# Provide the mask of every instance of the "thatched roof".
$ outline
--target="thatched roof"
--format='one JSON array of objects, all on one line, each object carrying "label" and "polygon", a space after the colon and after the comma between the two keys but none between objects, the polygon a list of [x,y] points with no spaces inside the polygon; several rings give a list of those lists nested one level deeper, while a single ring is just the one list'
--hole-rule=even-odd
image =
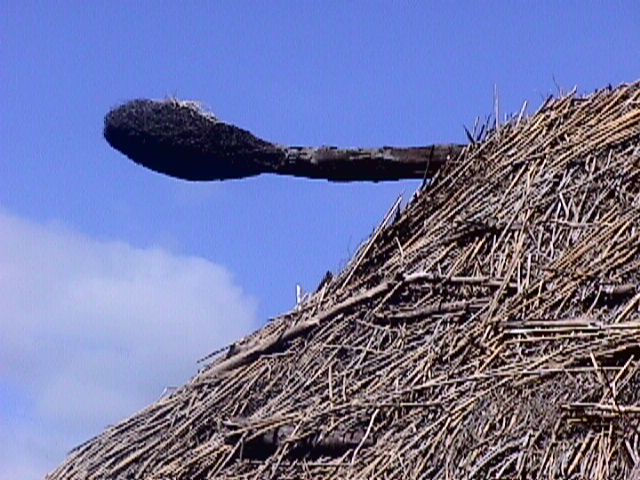
[{"label": "thatched roof", "polygon": [[456,161],[448,162],[435,181],[417,196],[395,222],[386,221],[343,270],[297,310],[278,318],[216,359],[187,385],[77,449],[49,478],[55,479],[338,478],[628,478],[640,459],[640,91],[639,83],[599,92],[585,99],[573,95],[548,102],[531,118],[517,118],[492,132],[485,141],[469,146]]}]

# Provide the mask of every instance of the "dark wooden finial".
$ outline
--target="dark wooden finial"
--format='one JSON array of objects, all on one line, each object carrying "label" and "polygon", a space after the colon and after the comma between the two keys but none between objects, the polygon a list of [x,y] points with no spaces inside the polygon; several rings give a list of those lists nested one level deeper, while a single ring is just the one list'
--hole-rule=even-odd
[{"label": "dark wooden finial", "polygon": [[141,99],[131,101],[109,112],[105,118],[104,135],[109,144],[136,162],[150,169],[173,177],[195,181],[221,180],[248,177],[264,173],[270,173],[336,181],[379,181],[431,177],[447,160],[458,157],[464,145],[435,145],[423,147],[398,148],[392,147],[341,149],[334,147],[293,147],[281,146],[256,137],[248,131],[221,121],[205,111],[197,103],[172,100],[158,101]]}]

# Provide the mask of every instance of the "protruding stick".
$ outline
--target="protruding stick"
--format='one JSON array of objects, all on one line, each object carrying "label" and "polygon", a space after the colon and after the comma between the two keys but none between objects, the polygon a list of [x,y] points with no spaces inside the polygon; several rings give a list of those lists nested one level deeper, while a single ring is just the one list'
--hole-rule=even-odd
[{"label": "protruding stick", "polygon": [[378,181],[432,177],[447,161],[458,157],[464,145],[439,145],[405,148],[386,147],[369,149],[340,149],[333,147],[287,147],[274,144],[256,137],[248,131],[220,121],[193,102],[140,100],[133,100],[109,112],[105,119],[104,135],[109,144],[136,162],[156,171],[178,178],[197,181],[218,180],[248,177],[264,173],[272,173],[335,181]]}]

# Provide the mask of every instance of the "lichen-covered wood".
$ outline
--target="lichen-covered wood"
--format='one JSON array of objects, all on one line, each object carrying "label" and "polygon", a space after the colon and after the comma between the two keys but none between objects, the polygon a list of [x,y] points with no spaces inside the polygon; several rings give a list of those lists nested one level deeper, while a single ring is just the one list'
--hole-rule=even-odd
[{"label": "lichen-covered wood", "polygon": [[[437,180],[421,191],[394,223],[385,221],[349,264],[302,305],[240,342],[225,356],[215,359],[187,385],[75,450],[50,479],[190,479],[411,478],[626,479],[638,474],[640,445],[640,84],[631,84],[580,98],[574,94],[548,102],[531,118],[520,118],[492,131],[485,140],[466,149],[455,164],[445,165]],[[346,437],[339,449],[317,449],[319,444]]]}]

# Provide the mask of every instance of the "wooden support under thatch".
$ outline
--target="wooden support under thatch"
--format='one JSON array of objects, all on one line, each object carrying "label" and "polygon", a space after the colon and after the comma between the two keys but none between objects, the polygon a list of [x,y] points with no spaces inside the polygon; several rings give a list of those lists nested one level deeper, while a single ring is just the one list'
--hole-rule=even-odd
[{"label": "wooden support under thatch", "polygon": [[193,102],[140,100],[133,100],[109,112],[105,119],[104,135],[109,144],[136,162],[152,170],[177,178],[195,181],[222,180],[248,177],[268,173],[334,181],[382,181],[404,179],[421,179],[431,177],[447,162],[458,157],[465,146],[452,144],[402,148],[390,147],[342,149],[334,147],[307,147],[281,146],[258,138],[246,130],[218,120]]},{"label": "wooden support under thatch", "polygon": [[324,434],[317,433],[312,435],[297,435],[297,427],[290,425],[281,425],[277,424],[272,426],[251,425],[251,422],[243,418],[232,418],[224,424],[231,431],[225,438],[225,443],[232,446],[238,445],[238,458],[264,460],[281,448],[286,448],[289,459],[302,458],[317,458],[322,456],[339,457],[351,450],[364,447],[371,447],[374,443],[373,439],[367,434],[370,432],[361,427],[351,431],[334,431]]}]

